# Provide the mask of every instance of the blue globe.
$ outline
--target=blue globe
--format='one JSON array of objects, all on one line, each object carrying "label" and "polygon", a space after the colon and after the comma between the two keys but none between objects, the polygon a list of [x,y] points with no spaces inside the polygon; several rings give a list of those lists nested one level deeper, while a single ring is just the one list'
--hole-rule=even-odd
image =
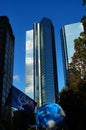
[{"label": "blue globe", "polygon": [[66,116],[61,106],[57,104],[53,103],[48,103],[46,104],[42,105],[44,106],[39,107],[39,108],[36,114],[36,122],[38,126],[43,127],[54,128],[52,127],[58,126],[58,128],[61,126],[64,121]]}]

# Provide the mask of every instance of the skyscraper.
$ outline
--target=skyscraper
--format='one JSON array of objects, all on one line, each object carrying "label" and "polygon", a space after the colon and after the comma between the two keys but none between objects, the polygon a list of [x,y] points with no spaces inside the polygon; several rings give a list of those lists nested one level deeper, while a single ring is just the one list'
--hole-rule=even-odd
[{"label": "skyscraper", "polygon": [[61,35],[62,45],[61,43],[62,47],[62,52],[63,64],[64,78],[65,82],[65,86],[67,86],[67,79],[69,71],[69,63],[71,62],[73,54],[74,54],[74,40],[77,39],[80,35],[80,34],[83,30],[83,26],[81,22],[77,22],[79,23],[75,23],[63,26],[61,29]]},{"label": "skyscraper", "polygon": [[13,81],[13,68],[14,52],[14,37],[11,26],[9,22],[9,19],[5,16],[0,16],[0,118],[5,117],[6,119],[5,115],[7,110],[7,106],[6,108],[5,103],[7,99],[9,92],[10,89]]},{"label": "skyscraper", "polygon": [[[44,18],[39,22],[41,23],[34,23],[33,34],[33,41],[29,43],[33,44],[32,47],[33,45],[32,49],[33,55],[31,55],[32,59],[32,65],[33,69],[32,76],[33,74],[34,93],[34,97],[38,104],[38,106],[40,106],[45,103],[50,102],[55,102],[57,99],[58,90],[57,73],[56,55],[55,45],[54,32],[54,28],[50,20],[51,19]],[[26,78],[29,82],[29,79],[27,79],[27,72],[29,75],[28,68],[26,68]],[[27,37],[30,39],[31,34],[28,34],[26,32]],[[28,90],[27,87],[26,85],[26,90]],[[28,85],[28,89],[29,87],[31,85]],[[26,56],[27,58],[27,54],[26,52]],[[27,85],[27,80],[26,83]],[[30,31],[28,32],[30,33]],[[28,57],[30,57],[29,55]],[[27,51],[27,48],[26,49]],[[28,51],[29,53],[29,50]],[[31,69],[30,70],[31,72]]]},{"label": "skyscraper", "polygon": [[33,71],[34,64],[33,66],[33,30],[28,30],[30,31],[26,31],[26,55],[25,62],[26,66],[25,64],[26,70],[25,76],[26,78],[25,77],[26,81],[25,93],[33,99],[34,99],[34,93],[33,95],[34,91],[34,79],[33,75],[34,77],[33,73],[34,69]]}]

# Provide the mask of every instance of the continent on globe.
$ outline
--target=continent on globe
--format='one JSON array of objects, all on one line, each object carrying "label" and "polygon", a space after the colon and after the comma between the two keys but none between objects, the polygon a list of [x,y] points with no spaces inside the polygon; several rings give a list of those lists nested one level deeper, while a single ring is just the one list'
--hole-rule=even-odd
[{"label": "continent on globe", "polygon": [[44,128],[48,128],[53,129],[51,128],[57,127],[58,129],[61,128],[62,124],[64,123],[65,119],[66,116],[64,111],[60,105],[58,104],[52,103],[48,103],[46,104],[45,104],[39,108],[36,114],[36,122],[38,126]]}]

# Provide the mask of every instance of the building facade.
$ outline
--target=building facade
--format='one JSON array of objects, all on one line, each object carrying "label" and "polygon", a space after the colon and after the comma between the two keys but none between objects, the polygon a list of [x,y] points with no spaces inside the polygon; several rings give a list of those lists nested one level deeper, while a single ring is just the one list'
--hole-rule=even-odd
[{"label": "building facade", "polygon": [[9,22],[9,19],[5,16],[0,16],[0,118],[5,117],[6,119],[6,116],[8,109],[5,105],[9,92],[10,89],[13,82],[13,65],[14,61],[13,63],[14,57],[14,37],[11,26]]},{"label": "building facade", "polygon": [[26,67],[25,71],[26,69],[25,73],[26,85],[25,89],[25,93],[33,99],[34,99],[34,93],[33,95],[34,89],[33,85],[34,87],[34,79],[33,75],[34,77],[33,72],[33,67],[34,69],[33,62],[33,30],[28,30],[30,31],[26,31],[26,51],[25,49],[26,53],[25,62],[25,69]]},{"label": "building facade", "polygon": [[[32,48],[33,56],[31,55],[33,58],[32,66],[33,68],[33,73],[32,71],[33,79],[33,91],[35,100],[38,104],[38,106],[40,106],[45,103],[50,102],[56,102],[57,98],[58,90],[57,71],[56,56],[55,43],[54,32],[54,28],[50,20],[51,19],[44,18],[39,22],[41,23],[34,23],[33,32],[33,43],[32,41],[33,46]],[[30,38],[31,34],[30,36],[30,33],[29,36],[26,36]],[[27,80],[26,83],[27,85]],[[27,68],[26,69],[27,71]],[[29,86],[28,87],[29,89]]]},{"label": "building facade", "polygon": [[62,44],[61,48],[62,46],[62,51],[63,65],[64,78],[65,82],[65,86],[67,86],[67,82],[69,71],[69,65],[72,60],[72,57],[74,53],[74,40],[78,38],[79,37],[81,32],[83,32],[83,26],[81,22],[77,22],[79,23],[75,23],[63,26],[61,29],[61,38],[62,42],[61,46]]}]

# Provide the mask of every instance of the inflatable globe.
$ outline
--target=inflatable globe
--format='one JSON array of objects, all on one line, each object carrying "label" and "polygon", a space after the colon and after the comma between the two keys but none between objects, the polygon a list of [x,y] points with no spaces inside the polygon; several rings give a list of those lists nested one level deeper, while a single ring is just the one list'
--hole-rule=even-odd
[{"label": "inflatable globe", "polygon": [[64,112],[60,105],[53,103],[48,103],[46,104],[42,105],[44,106],[39,107],[39,108],[36,114],[36,122],[39,127],[48,128],[53,128],[57,126],[57,128],[61,127],[65,119],[65,117],[66,117]]}]

